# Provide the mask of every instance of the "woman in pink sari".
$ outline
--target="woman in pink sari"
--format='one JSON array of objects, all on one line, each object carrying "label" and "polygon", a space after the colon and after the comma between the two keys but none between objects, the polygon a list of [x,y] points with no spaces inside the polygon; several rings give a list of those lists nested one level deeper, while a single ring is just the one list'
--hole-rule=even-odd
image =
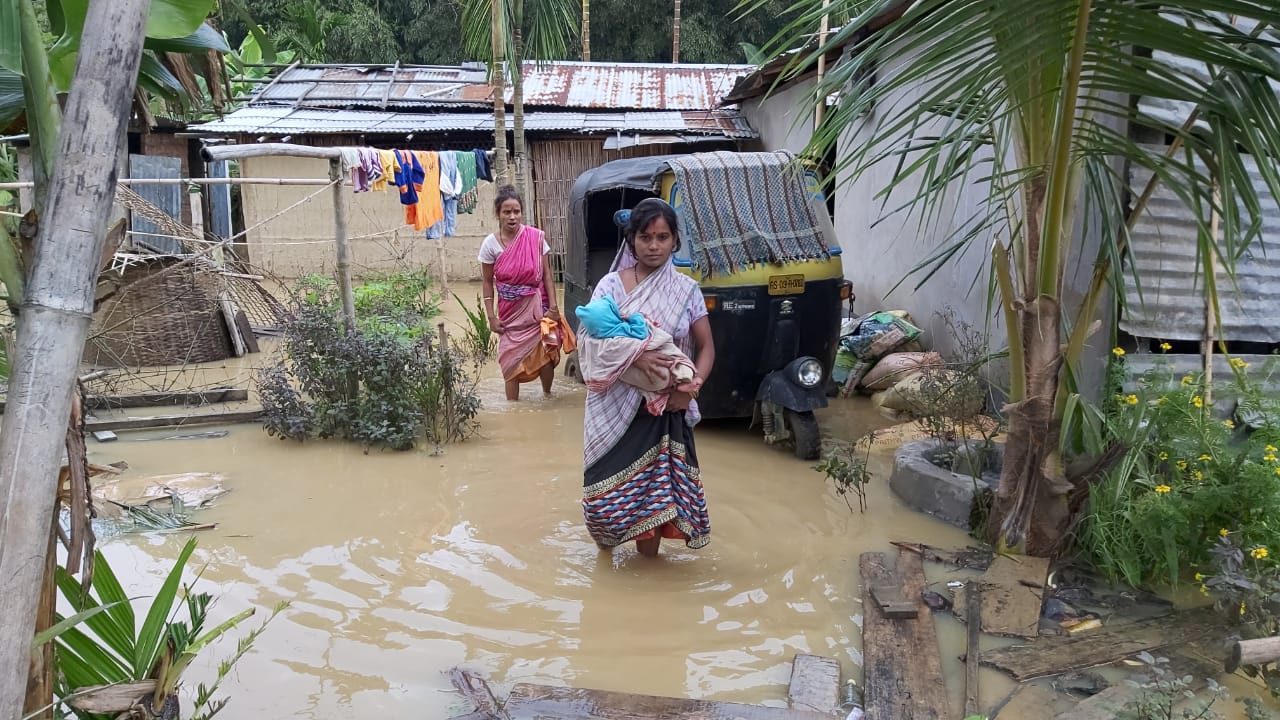
[{"label": "woman in pink sari", "polygon": [[574,349],[574,337],[560,315],[550,268],[544,260],[549,248],[542,231],[522,224],[522,199],[513,186],[504,186],[498,190],[494,205],[499,222],[499,232],[487,236],[480,247],[479,259],[482,266],[483,302],[490,326],[498,336],[498,359],[506,384],[506,398],[512,401],[519,400],[520,384],[540,379],[544,393],[549,395],[562,348],[566,353]]}]

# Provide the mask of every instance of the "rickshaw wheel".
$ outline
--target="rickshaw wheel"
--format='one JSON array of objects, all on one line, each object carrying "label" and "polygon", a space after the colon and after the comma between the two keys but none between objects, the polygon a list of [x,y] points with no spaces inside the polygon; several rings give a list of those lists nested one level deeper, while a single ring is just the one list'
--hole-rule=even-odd
[{"label": "rickshaw wheel", "polygon": [[567,354],[564,361],[564,368],[563,372],[565,376],[573,379],[581,383],[582,379],[578,357],[576,350]]},{"label": "rickshaw wheel", "polygon": [[812,411],[800,412],[785,410],[785,418],[793,436],[795,456],[802,460],[814,460],[819,458],[821,453],[821,438],[817,419]]}]

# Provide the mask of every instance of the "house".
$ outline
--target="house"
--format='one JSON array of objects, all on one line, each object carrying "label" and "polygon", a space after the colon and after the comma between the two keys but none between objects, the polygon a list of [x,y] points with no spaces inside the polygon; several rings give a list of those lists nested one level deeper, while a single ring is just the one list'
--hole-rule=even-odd
[{"label": "house", "polygon": [[[738,109],[722,106],[723,95],[754,68],[742,65],[678,65],[565,62],[526,63],[523,76],[526,138],[532,179],[532,206],[537,224],[544,229],[557,257],[563,253],[569,192],[574,180],[586,170],[616,158],[699,149],[733,149],[756,134]],[[247,106],[220,119],[188,129],[206,142],[256,143],[269,141],[318,146],[351,146],[427,150],[493,148],[493,96],[483,64],[455,66],[292,66],[269,78]],[[313,187],[246,183],[240,187],[248,257],[252,264],[285,278],[333,268],[331,199]],[[436,263],[437,245],[402,223],[403,215],[393,194],[364,193],[352,196],[349,217],[353,265],[358,271]],[[477,252],[483,237],[497,228],[490,207],[493,187],[482,182],[480,203],[473,215],[459,217],[457,235],[444,241],[450,279],[479,279]],[[325,161],[270,156],[241,160],[241,178],[327,178]],[[271,219],[298,202],[302,208]],[[513,121],[509,107],[505,121],[509,129]]]}]

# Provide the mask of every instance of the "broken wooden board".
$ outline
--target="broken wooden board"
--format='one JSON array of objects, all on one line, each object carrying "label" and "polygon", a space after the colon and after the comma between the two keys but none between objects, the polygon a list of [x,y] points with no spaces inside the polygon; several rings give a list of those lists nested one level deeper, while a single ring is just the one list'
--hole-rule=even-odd
[{"label": "broken wooden board", "polygon": [[893,619],[912,619],[918,617],[919,611],[917,602],[912,602],[903,596],[901,589],[897,583],[875,585],[870,588],[871,596],[881,612],[885,617]]},{"label": "broken wooden board", "polygon": [[242,423],[253,422],[261,419],[264,412],[260,409],[181,415],[171,415],[105,420],[97,419],[85,423],[86,431],[93,432],[105,430],[113,431],[147,429],[166,427]]},{"label": "broken wooden board", "polygon": [[209,405],[213,403],[246,401],[249,395],[248,388],[220,387],[206,390],[192,390],[161,392],[149,392],[121,395],[103,395],[91,396],[86,399],[86,406],[91,409],[136,408],[171,406],[181,406],[185,407]]},{"label": "broken wooden board", "polygon": [[992,709],[991,720],[1025,720],[1055,717],[1059,713],[1070,714],[1070,710],[1075,704],[1074,698],[1041,685],[1027,684],[1017,688],[1004,704]]},{"label": "broken wooden board", "polygon": [[891,544],[900,549],[921,555],[925,560],[951,565],[955,567],[981,571],[987,570],[990,566],[995,554],[990,550],[971,546],[952,551],[941,549],[927,544],[903,542],[892,542]]},{"label": "broken wooden board", "polygon": [[[926,584],[921,556],[908,552],[899,552],[894,567],[884,553],[863,553],[860,558],[860,570],[863,592],[863,638],[865,707],[867,720],[928,720],[951,717],[934,622],[920,598]],[[893,582],[900,582],[901,594],[917,604],[918,617],[914,619],[890,619],[881,614],[871,594],[872,587]]]},{"label": "broken wooden board", "polygon": [[639,695],[624,693],[521,683],[514,687],[503,708],[511,720],[649,720],[653,718],[672,720],[832,720],[832,715],[789,708],[774,708],[733,703]]},{"label": "broken wooden board", "polygon": [[[1038,637],[1044,590],[1049,564],[1049,559],[1024,556],[1013,557],[1001,555],[995,558],[990,567],[978,580],[981,587],[982,631],[994,635],[1028,638]],[[952,610],[961,620],[966,617],[965,593],[957,591]]]},{"label": "broken wooden board", "polygon": [[841,667],[838,661],[833,658],[804,654],[797,654],[794,659],[788,691],[788,704],[790,708],[830,714],[838,713],[841,685]]},{"label": "broken wooden board", "polygon": [[260,346],[251,324],[246,314],[243,310],[237,310],[235,317],[235,324],[245,344],[246,349],[248,353],[260,353]]},{"label": "broken wooden board", "polygon": [[1103,665],[1132,656],[1143,651],[1155,651],[1163,648],[1201,640],[1223,632],[1221,620],[1210,608],[1202,608],[1083,633],[1075,636],[1043,636],[1026,644],[984,651],[981,656],[982,664],[1005,671],[1020,682]]}]

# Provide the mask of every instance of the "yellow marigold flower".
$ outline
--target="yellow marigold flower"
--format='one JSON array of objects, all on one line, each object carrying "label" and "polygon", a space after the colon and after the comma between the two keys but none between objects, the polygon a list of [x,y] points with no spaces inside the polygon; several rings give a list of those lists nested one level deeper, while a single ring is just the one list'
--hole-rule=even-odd
[{"label": "yellow marigold flower", "polygon": [[1192,472],[1191,476],[1194,481],[1201,481],[1203,478],[1203,474],[1200,470],[1196,470]]},{"label": "yellow marigold flower", "polygon": [[1205,576],[1201,573],[1196,573],[1194,577],[1194,579],[1198,582],[1202,582],[1205,578]]},{"label": "yellow marigold flower", "polygon": [[1168,456],[1169,457],[1167,452],[1160,452],[1158,456],[1158,460],[1164,461],[1168,460]]},{"label": "yellow marigold flower", "polygon": [[1185,375],[1181,380],[1181,384],[1185,386],[1187,385],[1191,385],[1194,381],[1193,377],[1190,375]]},{"label": "yellow marigold flower", "polygon": [[1203,454],[1196,459],[1202,462],[1213,460],[1211,456],[1207,454]]},{"label": "yellow marigold flower", "polygon": [[1228,529],[1224,527],[1219,530],[1219,533],[1220,537],[1226,537],[1231,533]]},{"label": "yellow marigold flower", "polygon": [[1268,557],[1268,551],[1266,547],[1260,547],[1254,548],[1250,553],[1251,557],[1255,559],[1263,559]]},{"label": "yellow marigold flower", "polygon": [[1262,458],[1266,461],[1271,462],[1276,462],[1280,460],[1273,452]]},{"label": "yellow marigold flower", "polygon": [[1134,394],[1130,394],[1123,399],[1129,405],[1135,405],[1139,403],[1139,398]]},{"label": "yellow marigold flower", "polygon": [[1162,405],[1166,403],[1167,399],[1168,398],[1162,396],[1162,397],[1158,398],[1156,402],[1157,405]]},{"label": "yellow marigold flower", "polygon": [[1168,342],[1164,342],[1159,345],[1161,350],[1167,352],[1172,349],[1172,345]]},{"label": "yellow marigold flower", "polygon": [[1280,468],[1276,468],[1275,470],[1275,474],[1279,476],[1280,476]]},{"label": "yellow marigold flower", "polygon": [[1241,616],[1245,615],[1246,609],[1246,604],[1242,601],[1239,608],[1239,613]]},{"label": "yellow marigold flower", "polygon": [[1280,449],[1272,445],[1268,444],[1265,448],[1266,452],[1273,453],[1280,451]]},{"label": "yellow marigold flower", "polygon": [[1249,365],[1247,362],[1239,358],[1232,358],[1229,362],[1231,367],[1237,370],[1242,370],[1248,367]]},{"label": "yellow marigold flower", "polygon": [[1125,356],[1125,349],[1118,347],[1112,348],[1112,354],[1117,357]]},{"label": "yellow marigold flower", "polygon": [[1188,466],[1187,462],[1184,460],[1179,460],[1176,464],[1177,468],[1181,471],[1185,471]]},{"label": "yellow marigold flower", "polygon": [[1200,587],[1200,592],[1205,595],[1208,595],[1209,593],[1208,589],[1206,585],[1202,584]]},{"label": "yellow marigold flower", "polygon": [[1223,421],[1222,425],[1228,429],[1235,429],[1235,424],[1232,420],[1228,419]]},{"label": "yellow marigold flower", "polygon": [[1199,396],[1194,396],[1191,401],[1193,405],[1197,408],[1203,408],[1203,399]]},{"label": "yellow marigold flower", "polygon": [[1157,485],[1154,489],[1155,492],[1159,494],[1166,494],[1171,491],[1171,487],[1162,483],[1161,485]]}]

